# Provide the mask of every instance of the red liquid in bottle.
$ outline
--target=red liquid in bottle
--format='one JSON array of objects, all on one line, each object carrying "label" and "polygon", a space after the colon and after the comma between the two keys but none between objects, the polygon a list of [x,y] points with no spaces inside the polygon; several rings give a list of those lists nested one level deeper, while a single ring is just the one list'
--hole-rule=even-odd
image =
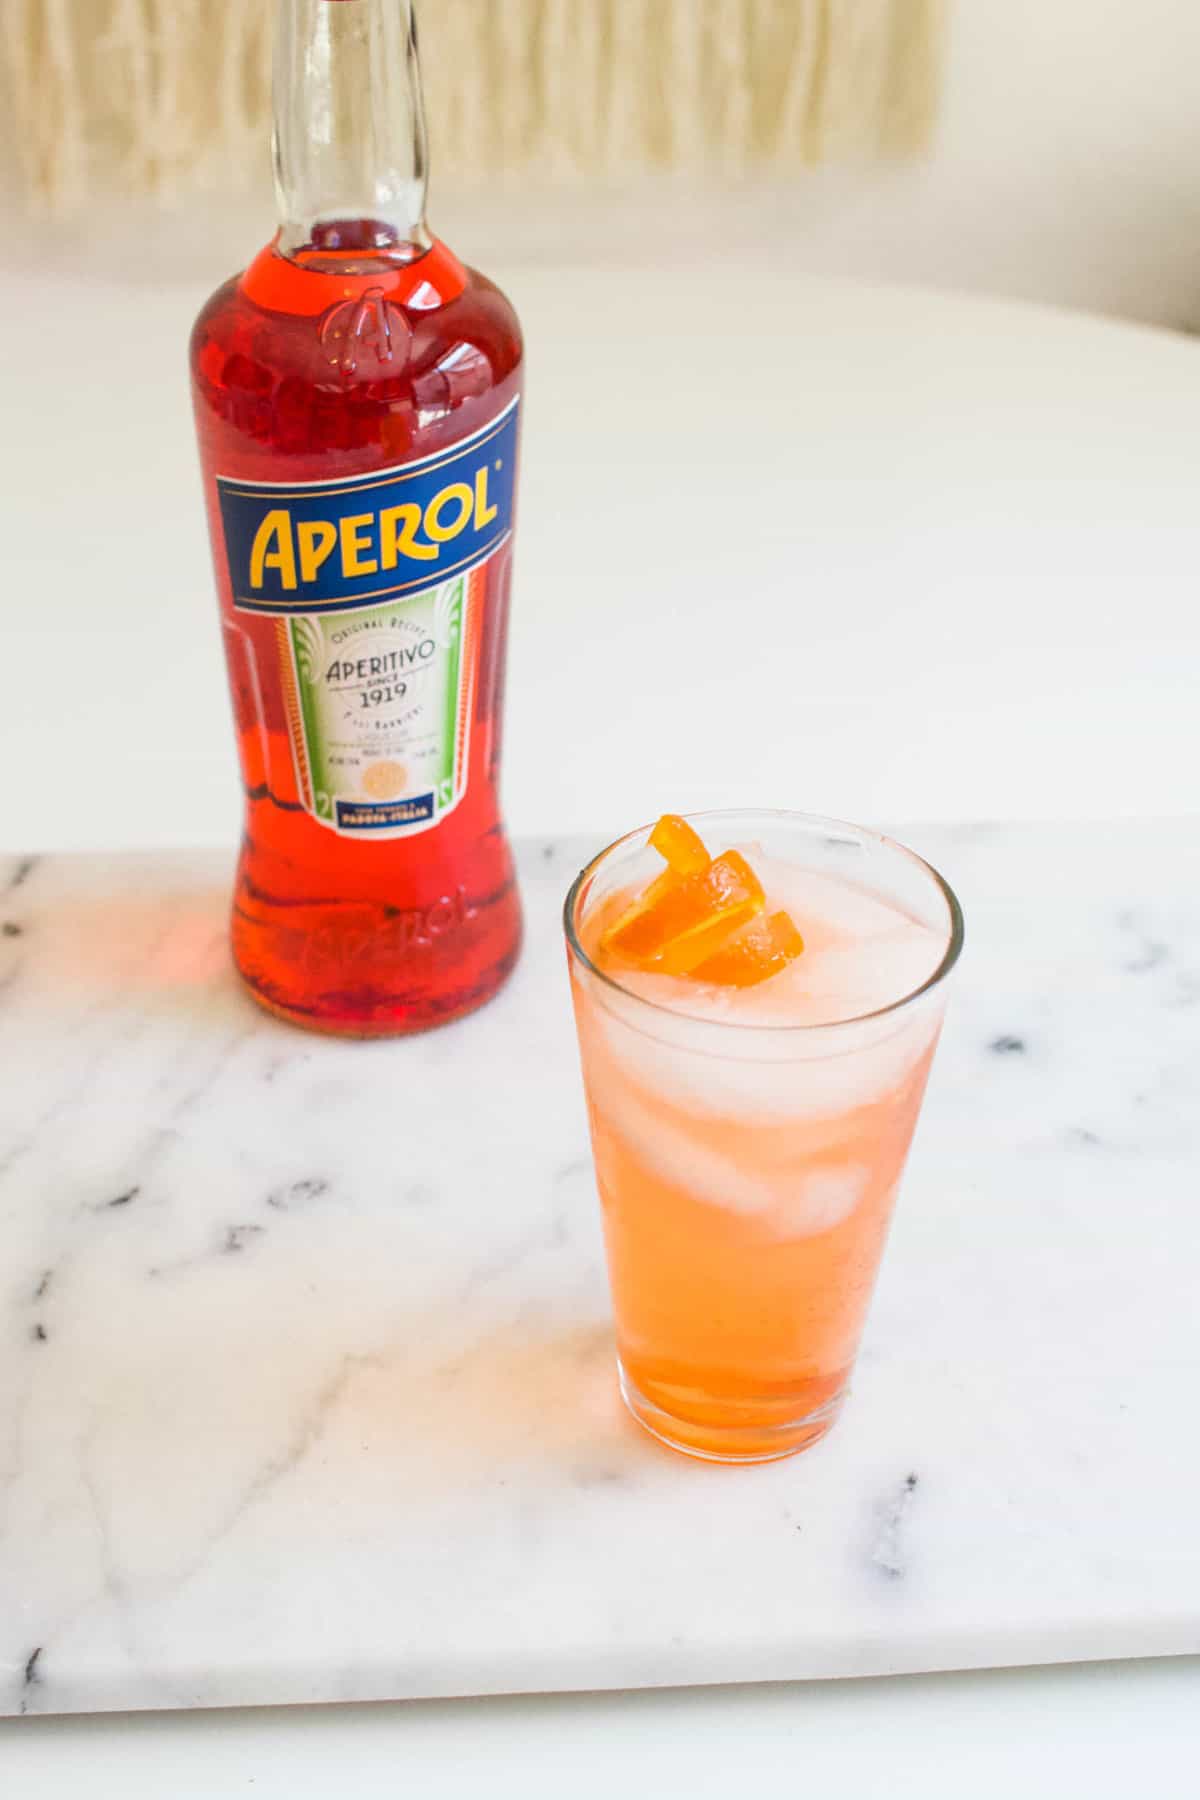
[{"label": "red liquid in bottle", "polygon": [[[418,1030],[456,1017],[487,1001],[514,967],[521,940],[520,906],[499,807],[500,729],[512,552],[511,535],[461,576],[457,703],[455,800],[429,822],[416,816],[433,798],[405,798],[427,782],[428,744],[411,768],[393,746],[424,726],[406,719],[432,677],[415,660],[443,653],[399,612],[349,610],[296,623],[300,601],[277,614],[247,610],[235,588],[218,484],[325,484],[439,457],[503,417],[519,395],[522,348],[517,319],[501,292],[441,247],[398,246],[392,261],[373,221],[324,225],[302,255],[265,250],[244,275],[220,288],[200,314],[190,346],[194,401],[246,803],[245,831],[234,896],[232,940],[235,963],[256,999],[273,1012],[316,1030],[366,1037]],[[390,523],[392,568],[384,572],[386,528],[370,524],[326,528],[285,524],[296,587],[303,588],[303,553],[326,570],[379,568],[382,588],[408,574],[411,592],[426,565],[405,562],[405,520]],[[462,480],[409,534],[408,552],[454,561],[428,530],[448,531],[468,504]],[[381,621],[416,669],[393,679],[397,655],[366,656],[382,639]],[[267,535],[266,582],[287,578],[281,539]],[[318,691],[334,722],[311,734],[304,707]],[[345,650],[330,650],[339,616],[358,625]],[[317,750],[341,799],[318,793]],[[474,525],[492,512],[485,484],[477,493]],[[305,631],[315,634],[314,671],[305,660]],[[379,731],[380,756],[355,748]]]}]

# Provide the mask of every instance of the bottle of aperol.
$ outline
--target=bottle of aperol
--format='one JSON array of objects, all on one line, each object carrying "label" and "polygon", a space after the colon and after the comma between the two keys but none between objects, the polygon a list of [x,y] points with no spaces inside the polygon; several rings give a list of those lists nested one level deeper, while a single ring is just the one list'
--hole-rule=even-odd
[{"label": "bottle of aperol", "polygon": [[522,362],[520,327],[505,296],[430,235],[425,225],[425,137],[412,0],[280,0],[276,49],[274,155],[280,226],[274,241],[202,309],[190,345],[195,414],[245,794],[245,828],[233,906],[232,948],[238,969],[260,1004],[304,1027],[371,1037],[423,1029],[470,1011],[494,994],[517,960],[521,909],[497,797]]}]

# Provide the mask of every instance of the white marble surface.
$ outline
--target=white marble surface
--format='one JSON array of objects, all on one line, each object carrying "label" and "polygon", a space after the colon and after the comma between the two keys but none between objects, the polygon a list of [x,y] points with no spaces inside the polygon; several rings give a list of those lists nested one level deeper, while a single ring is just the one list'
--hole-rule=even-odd
[{"label": "white marble surface", "polygon": [[530,946],[510,990],[475,1020],[407,1044],[350,1046],[307,1038],[259,1015],[236,989],[223,952],[226,862],[209,854],[0,861],[0,1706],[6,1713],[343,1699],[903,1671],[1200,1649],[1200,1556],[1194,1518],[1200,1460],[1190,1428],[1200,1364],[1192,1301],[1200,1235],[1200,825],[923,829],[916,839],[957,884],[968,912],[968,945],[850,1407],[830,1441],[797,1462],[733,1473],[673,1459],[626,1422],[613,1395],[603,1273],[555,915],[581,847],[534,843],[523,856]]}]

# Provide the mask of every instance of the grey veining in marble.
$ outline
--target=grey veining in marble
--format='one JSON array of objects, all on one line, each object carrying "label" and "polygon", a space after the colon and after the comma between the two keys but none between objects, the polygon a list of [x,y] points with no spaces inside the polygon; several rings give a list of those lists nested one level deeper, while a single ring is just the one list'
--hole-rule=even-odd
[{"label": "grey veining in marble", "polygon": [[529,948],[510,989],[475,1019],[411,1042],[356,1046],[306,1037],[257,1013],[231,977],[224,944],[228,867],[210,856],[0,859],[0,1709],[7,1713],[341,1699],[864,1673],[1200,1649],[1200,1453],[1194,1429],[1200,1358],[1194,1299],[1200,1256],[1200,826],[926,829],[916,839],[962,892],[969,939],[850,1405],[827,1443],[795,1462],[730,1473],[670,1457],[629,1425],[615,1400],[602,1259],[556,912],[585,846],[529,845],[523,857]]}]

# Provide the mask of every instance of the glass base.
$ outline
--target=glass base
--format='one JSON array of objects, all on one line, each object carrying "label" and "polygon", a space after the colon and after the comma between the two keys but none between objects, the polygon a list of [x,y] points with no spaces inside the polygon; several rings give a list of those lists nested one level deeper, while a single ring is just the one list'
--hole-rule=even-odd
[{"label": "glass base", "polygon": [[696,1459],[729,1464],[750,1464],[781,1460],[811,1447],[827,1434],[836,1420],[847,1392],[844,1387],[813,1412],[792,1422],[761,1424],[745,1419],[727,1424],[700,1422],[672,1415],[652,1401],[635,1385],[618,1357],[617,1364],[620,1389],[624,1403],[636,1422],[650,1435],[667,1447]]}]

